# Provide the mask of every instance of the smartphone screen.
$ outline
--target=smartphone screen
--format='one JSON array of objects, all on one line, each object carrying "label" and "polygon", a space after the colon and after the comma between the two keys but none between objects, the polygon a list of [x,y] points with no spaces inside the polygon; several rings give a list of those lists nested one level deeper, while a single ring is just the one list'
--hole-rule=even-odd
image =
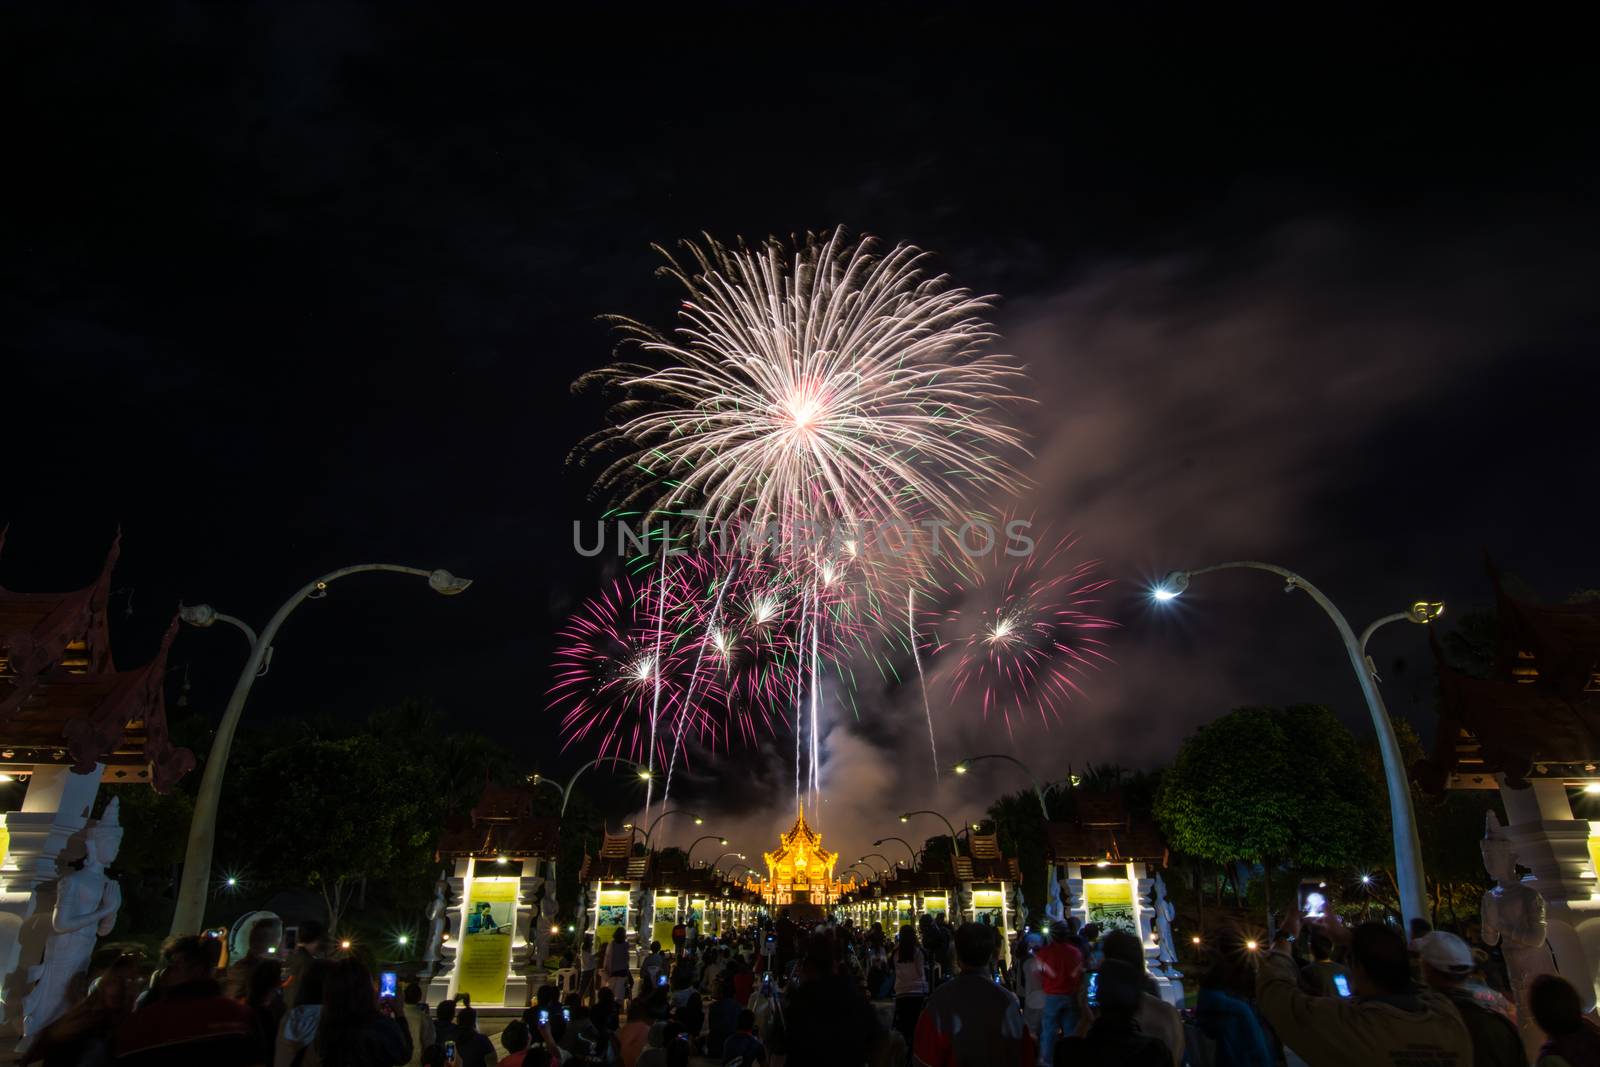
[{"label": "smartphone screen", "polygon": [[549,1021],[549,1013],[547,1009],[540,1009],[538,1016],[539,1025],[548,1025]]},{"label": "smartphone screen", "polygon": [[1325,883],[1307,880],[1301,883],[1298,896],[1301,913],[1311,919],[1321,919],[1326,916],[1329,900],[1329,892]]},{"label": "smartphone screen", "polygon": [[1335,987],[1340,997],[1349,998],[1351,994],[1349,983],[1347,977],[1343,974],[1335,974],[1333,978]]},{"label": "smartphone screen", "polygon": [[569,1008],[563,1006],[562,1010],[562,1014],[564,1021],[569,1022],[571,1017]]},{"label": "smartphone screen", "polygon": [[663,986],[667,985],[668,979],[666,975],[660,975],[657,979],[658,986]]},{"label": "smartphone screen", "polygon": [[397,996],[397,972],[382,972],[380,976],[380,997],[392,998]]},{"label": "smartphone screen", "polygon": [[1098,1006],[1098,992],[1097,988],[1098,972],[1089,972],[1088,977],[1087,999],[1090,1006]]},{"label": "smartphone screen", "polygon": [[454,1041],[446,1041],[444,1046],[445,1056],[447,1061],[454,1060],[456,1053],[456,1045]]}]

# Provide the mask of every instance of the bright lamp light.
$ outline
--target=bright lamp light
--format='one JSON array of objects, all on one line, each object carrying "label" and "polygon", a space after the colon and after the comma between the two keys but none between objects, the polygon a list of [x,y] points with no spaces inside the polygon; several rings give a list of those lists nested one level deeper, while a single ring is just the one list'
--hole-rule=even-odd
[{"label": "bright lamp light", "polygon": [[1172,571],[1151,589],[1151,597],[1159,602],[1167,602],[1173,600],[1184,592],[1189,584],[1189,574],[1184,571]]}]

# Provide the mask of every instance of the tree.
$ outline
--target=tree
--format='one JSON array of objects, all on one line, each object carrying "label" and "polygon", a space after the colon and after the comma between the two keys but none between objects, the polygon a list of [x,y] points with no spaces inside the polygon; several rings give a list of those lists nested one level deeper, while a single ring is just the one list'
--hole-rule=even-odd
[{"label": "tree", "polygon": [[427,768],[409,764],[369,733],[340,738],[312,738],[268,751],[252,771],[257,797],[263,784],[269,783],[273,799],[266,817],[255,822],[258,861],[268,876],[283,885],[315,885],[327,906],[330,928],[336,930],[350,902],[352,889],[364,879],[399,881],[422,892],[431,883],[433,847],[440,829],[442,812],[434,788],[414,776]]},{"label": "tree", "polygon": [[1324,707],[1301,705],[1282,709],[1258,707],[1237,709],[1203,727],[1184,742],[1173,765],[1161,775],[1153,810],[1174,849],[1223,865],[1241,859],[1263,866],[1267,910],[1272,910],[1271,877],[1282,863],[1296,867],[1337,868],[1352,864],[1370,852],[1377,798],[1351,733]]},{"label": "tree", "polygon": [[[1029,789],[1000,797],[988,810],[1003,854],[1017,859],[1021,870],[1023,897],[1032,914],[1042,914],[1048,895],[1047,871],[1048,859],[1046,828],[1036,793]],[[939,839],[948,843],[948,837]]]}]

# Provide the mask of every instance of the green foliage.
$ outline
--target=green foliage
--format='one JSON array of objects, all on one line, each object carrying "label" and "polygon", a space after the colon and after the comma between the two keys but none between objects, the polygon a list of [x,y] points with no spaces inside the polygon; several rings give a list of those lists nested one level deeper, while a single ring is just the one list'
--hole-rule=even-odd
[{"label": "green foliage", "polygon": [[369,733],[334,739],[317,738],[266,753],[250,774],[253,794],[271,791],[270,816],[255,823],[261,872],[277,883],[311,885],[322,892],[334,927],[349,901],[351,891],[360,880],[384,881],[410,889],[421,897],[432,878],[432,853],[444,812],[437,793],[411,777],[395,748]]},{"label": "green foliage", "polygon": [[1298,867],[1335,868],[1355,864],[1370,854],[1375,831],[1373,812],[1379,799],[1350,732],[1326,708],[1304,705],[1285,708],[1240,708],[1206,725],[1184,742],[1173,765],[1161,776],[1153,810],[1174,849],[1217,863],[1244,860],[1266,864],[1286,863]]},{"label": "green foliage", "polygon": [[145,783],[103,786],[97,801],[95,815],[98,819],[113,797],[119,800],[119,820],[124,829],[123,840],[112,872],[119,880],[124,899],[113,935],[124,936],[133,931],[166,931],[175,906],[174,880],[184,858],[193,809],[192,797],[181,791],[160,795]]}]

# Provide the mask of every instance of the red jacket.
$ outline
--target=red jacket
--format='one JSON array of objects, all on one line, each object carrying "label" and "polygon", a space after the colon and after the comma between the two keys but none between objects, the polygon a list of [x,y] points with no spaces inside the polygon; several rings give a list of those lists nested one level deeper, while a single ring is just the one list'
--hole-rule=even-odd
[{"label": "red jacket", "polygon": [[1039,962],[1042,991],[1048,996],[1075,995],[1082,986],[1084,970],[1083,957],[1076,947],[1065,941],[1051,943],[1037,951],[1035,955]]}]

